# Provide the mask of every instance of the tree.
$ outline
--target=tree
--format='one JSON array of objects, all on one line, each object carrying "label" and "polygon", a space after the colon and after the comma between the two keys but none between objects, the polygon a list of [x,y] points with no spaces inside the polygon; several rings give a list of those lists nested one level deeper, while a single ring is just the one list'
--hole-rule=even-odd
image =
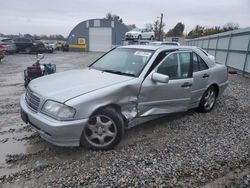
[{"label": "tree", "polygon": [[224,32],[234,30],[239,29],[239,24],[231,22],[229,22],[225,24],[222,29],[223,31]]},{"label": "tree", "polygon": [[218,26],[214,26],[216,27],[208,28],[207,28],[204,30],[202,35],[205,36],[216,34],[222,32],[220,27]]},{"label": "tree", "polygon": [[131,30],[136,28],[136,25],[134,24],[130,24],[126,26]]},{"label": "tree", "polygon": [[105,18],[109,20],[116,21],[118,21],[122,23],[123,22],[122,18],[119,18],[121,17],[115,14],[111,14],[110,12],[108,13],[107,13]]},{"label": "tree", "polygon": [[201,37],[203,34],[205,27],[198,25],[196,25],[195,28],[188,33],[187,38],[191,39],[199,37]]},{"label": "tree", "polygon": [[183,32],[185,28],[185,25],[183,23],[179,22],[179,24],[178,22],[174,28],[169,30],[166,35],[168,37],[179,37],[183,36]]},{"label": "tree", "polygon": [[30,38],[34,37],[30,34],[24,34],[24,37]]},{"label": "tree", "polygon": [[219,33],[233,30],[238,29],[239,29],[239,25],[236,23],[234,23],[230,22],[226,24],[221,28],[220,26],[210,27],[204,27],[199,25],[195,26],[195,28],[188,33],[187,38],[191,39],[199,37],[211,35]]},{"label": "tree", "polygon": [[145,28],[151,31],[153,30],[153,25],[149,23],[145,25]]},{"label": "tree", "polygon": [[160,22],[161,21],[157,20],[153,23],[153,32],[154,30],[155,37],[157,40],[161,40],[162,38],[163,35],[164,37],[164,31],[165,23],[162,23],[161,30],[160,27]]}]

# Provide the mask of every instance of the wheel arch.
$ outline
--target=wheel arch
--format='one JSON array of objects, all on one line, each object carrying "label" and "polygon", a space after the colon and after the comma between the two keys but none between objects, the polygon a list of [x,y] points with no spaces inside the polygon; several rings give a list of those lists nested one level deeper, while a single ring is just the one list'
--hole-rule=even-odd
[{"label": "wheel arch", "polygon": [[214,87],[216,90],[216,97],[218,97],[219,93],[219,87],[217,83],[215,83],[211,84],[208,88],[210,87]]},{"label": "wheel arch", "polygon": [[127,119],[122,113],[122,109],[120,105],[113,103],[109,104],[103,106],[100,106],[93,111],[89,117],[89,118],[99,111],[101,111],[99,110],[107,107],[110,107],[114,109],[116,109],[114,110],[121,114],[122,117],[124,121],[125,125],[126,125],[128,120]]}]

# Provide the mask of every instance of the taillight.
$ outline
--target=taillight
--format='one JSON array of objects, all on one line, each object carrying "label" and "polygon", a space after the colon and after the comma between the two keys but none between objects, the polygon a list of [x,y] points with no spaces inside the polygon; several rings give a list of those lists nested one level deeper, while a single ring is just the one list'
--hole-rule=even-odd
[{"label": "taillight", "polygon": [[1,53],[5,53],[6,50],[5,50],[4,46],[0,45],[0,51]]}]

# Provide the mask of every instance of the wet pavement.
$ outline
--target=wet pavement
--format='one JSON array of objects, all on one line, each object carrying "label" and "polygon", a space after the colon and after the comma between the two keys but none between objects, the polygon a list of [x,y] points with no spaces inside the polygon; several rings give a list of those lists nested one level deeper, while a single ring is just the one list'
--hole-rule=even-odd
[{"label": "wet pavement", "polygon": [[[35,155],[45,150],[47,146],[54,147],[41,139],[30,126],[22,122],[19,112],[20,111],[19,102],[20,96],[25,92],[23,76],[23,71],[27,66],[31,66],[36,60],[36,54],[16,54],[14,55],[7,55],[0,64],[0,152],[0,176],[7,175],[17,171],[30,165],[22,164],[18,165],[14,164],[30,155]],[[102,54],[100,53],[84,53],[56,52],[53,54],[45,54],[44,62],[49,62],[57,65],[57,72],[59,72],[76,68],[81,68],[85,67],[91,63]]]}]

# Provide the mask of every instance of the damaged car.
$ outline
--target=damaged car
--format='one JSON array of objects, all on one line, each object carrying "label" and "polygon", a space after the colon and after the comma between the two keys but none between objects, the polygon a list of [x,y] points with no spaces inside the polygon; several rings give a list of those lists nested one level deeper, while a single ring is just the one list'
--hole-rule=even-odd
[{"label": "damaged car", "polygon": [[31,81],[27,89],[26,93],[21,96],[21,116],[24,122],[31,124],[44,139],[53,144],[60,146],[76,146],[83,145],[89,148],[99,150],[111,149],[120,142],[126,129],[147,121],[173,113],[186,111],[195,108],[202,112],[210,112],[213,108],[217,99],[223,92],[228,84],[227,68],[223,65],[217,64],[196,47],[180,46],[166,46],[132,45],[118,47],[105,54],[85,69],[68,71],[54,74],[39,78]]}]

